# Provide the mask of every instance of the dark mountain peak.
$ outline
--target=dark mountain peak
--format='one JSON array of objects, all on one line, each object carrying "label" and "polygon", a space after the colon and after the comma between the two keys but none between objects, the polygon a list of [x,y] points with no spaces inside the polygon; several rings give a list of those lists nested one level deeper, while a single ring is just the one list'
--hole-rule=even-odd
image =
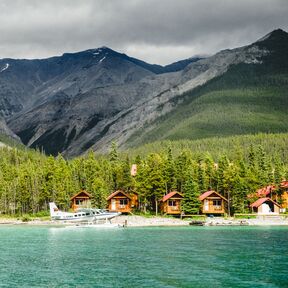
[{"label": "dark mountain peak", "polygon": [[270,33],[271,35],[272,36],[277,37],[281,36],[279,37],[285,36],[283,37],[288,37],[288,33],[285,31],[279,28],[274,30]]},{"label": "dark mountain peak", "polygon": [[82,51],[69,53],[65,53],[61,56],[64,57],[87,57],[101,55],[99,56],[104,55],[109,53],[112,54],[119,54],[119,53],[105,46],[97,48],[91,49],[90,49]]},{"label": "dark mountain peak", "polygon": [[271,52],[273,52],[279,54],[279,58],[287,57],[285,56],[288,48],[288,33],[285,31],[281,29],[276,29],[264,36],[254,43],[251,45],[256,45],[262,49],[265,49]]},{"label": "dark mountain peak", "polygon": [[279,29],[274,30],[271,32],[267,34],[263,37],[256,41],[256,43],[262,42],[279,41],[286,39],[287,41],[288,37],[288,33],[285,31],[279,28]]},{"label": "dark mountain peak", "polygon": [[83,51],[83,52],[87,53],[91,53],[96,55],[106,53],[117,53],[117,54],[119,53],[115,51],[108,47],[104,46],[101,47],[93,49],[91,49]]},{"label": "dark mountain peak", "polygon": [[193,57],[175,62],[165,66],[164,65],[165,73],[172,72],[176,72],[182,70],[187,66],[192,63],[196,62],[206,57],[197,56],[193,56]]}]

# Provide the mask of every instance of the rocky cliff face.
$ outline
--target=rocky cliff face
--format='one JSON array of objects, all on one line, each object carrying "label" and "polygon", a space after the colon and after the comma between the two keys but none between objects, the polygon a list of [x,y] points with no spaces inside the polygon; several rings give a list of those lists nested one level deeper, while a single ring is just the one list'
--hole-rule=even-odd
[{"label": "rocky cliff face", "polygon": [[164,67],[157,65],[152,65],[104,47],[42,60],[18,60],[6,59],[0,60],[0,111],[7,121],[9,126],[21,139],[23,143],[31,147],[41,147],[48,153],[56,154],[62,152],[69,156],[78,155],[91,148],[95,150],[108,150],[111,140],[116,140],[120,146],[125,144],[134,132],[145,126],[149,128],[149,124],[159,117],[172,111],[183,99],[183,94],[226,72],[231,65],[242,63],[250,65],[261,65],[264,57],[269,57],[271,38],[287,37],[286,31],[273,32],[264,39],[248,46],[230,50],[225,50],[205,59],[190,59]]},{"label": "rocky cliff face", "polygon": [[0,136],[3,135],[7,136],[17,141],[21,142],[20,138],[8,127],[4,118],[0,117]]}]

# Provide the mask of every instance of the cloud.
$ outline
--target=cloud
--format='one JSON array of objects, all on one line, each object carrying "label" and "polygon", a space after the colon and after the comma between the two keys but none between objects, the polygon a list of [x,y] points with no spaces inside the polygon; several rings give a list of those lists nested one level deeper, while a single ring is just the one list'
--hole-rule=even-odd
[{"label": "cloud", "polygon": [[183,0],[53,0],[46,1],[39,0],[0,0],[0,33],[1,37],[0,50],[0,58],[8,57],[15,58],[42,58],[69,52],[78,51],[105,45],[114,49],[153,63],[167,64],[173,61],[193,56],[195,54],[212,54],[222,49],[240,46],[250,43],[276,28],[287,30],[288,1],[284,0]]}]

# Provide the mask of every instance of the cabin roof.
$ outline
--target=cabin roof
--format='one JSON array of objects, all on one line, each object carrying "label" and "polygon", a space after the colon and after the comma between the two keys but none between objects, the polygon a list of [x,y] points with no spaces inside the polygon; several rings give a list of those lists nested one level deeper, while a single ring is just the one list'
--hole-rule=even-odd
[{"label": "cabin roof", "polygon": [[258,197],[265,196],[269,195],[270,193],[276,189],[277,188],[273,185],[268,185],[268,186],[258,189],[257,192],[256,191]]},{"label": "cabin roof", "polygon": [[120,193],[123,194],[123,195],[131,200],[132,199],[129,195],[125,193],[121,190],[118,190],[114,192],[108,196],[106,200],[107,200],[107,201],[111,199]]},{"label": "cabin roof", "polygon": [[166,201],[177,194],[181,197],[179,198],[183,198],[183,195],[177,191],[173,191],[164,196],[161,200],[164,202]]},{"label": "cabin roof", "polygon": [[213,190],[209,190],[211,191],[207,191],[200,195],[198,199],[201,201],[202,201],[206,198],[213,194],[214,193],[216,194],[221,198],[226,201],[227,201],[227,199],[217,192]]},{"label": "cabin roof", "polygon": [[257,208],[267,201],[271,202],[279,207],[281,206],[276,202],[271,199],[271,198],[266,197],[264,198],[260,198],[250,205],[251,208],[255,207],[256,208]]},{"label": "cabin roof", "polygon": [[87,197],[92,198],[92,195],[86,191],[85,190],[81,190],[81,191],[71,197],[70,200],[72,200],[78,196],[83,193],[87,195]]}]

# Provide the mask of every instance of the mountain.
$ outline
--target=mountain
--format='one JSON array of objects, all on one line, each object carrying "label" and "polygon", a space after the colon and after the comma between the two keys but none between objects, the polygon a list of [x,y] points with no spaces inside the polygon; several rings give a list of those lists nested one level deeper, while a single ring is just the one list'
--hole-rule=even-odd
[{"label": "mountain", "polygon": [[121,147],[133,146],[161,139],[195,139],[218,136],[264,132],[286,132],[287,117],[283,109],[287,103],[287,52],[288,34],[280,29],[274,31],[252,44],[247,46],[229,50],[224,50],[208,58],[191,58],[165,66],[153,65],[117,52],[105,47],[74,53],[66,53],[61,56],[38,60],[0,59],[0,110],[10,129],[18,135],[25,144],[31,147],[40,147],[50,154],[61,152],[68,156],[78,155],[89,149],[104,151],[109,148],[111,141],[116,140]]},{"label": "mountain", "polygon": [[[214,56],[220,56],[230,52],[241,55],[245,51],[259,51],[259,55],[253,60],[238,61],[229,66],[226,72],[197,87],[178,97],[182,102],[176,106],[172,113],[167,113],[153,122],[134,133],[127,142],[132,147],[159,140],[199,139],[237,135],[242,135],[262,133],[277,133],[288,132],[288,115],[286,109],[288,105],[288,34],[281,30],[275,30],[251,45],[242,48],[229,51],[222,51]],[[212,61],[209,58],[203,61]],[[173,98],[174,103],[178,98]]]},{"label": "mountain", "polygon": [[[171,74],[175,84],[160,93],[148,96],[143,103],[136,103],[126,117],[118,120],[109,127],[109,133],[105,135],[94,145],[92,149],[100,149],[116,138],[121,147],[136,146],[153,141],[164,139],[178,140],[183,139],[195,139],[218,136],[218,137],[263,132],[287,132],[287,116],[282,113],[287,102],[286,91],[287,76],[285,74],[288,66],[287,57],[287,33],[281,30],[271,32],[265,41],[257,42],[247,46],[230,50],[221,51],[215,55],[188,65],[184,70]],[[210,95],[212,99],[205,101],[204,88],[208,91],[227,92],[219,100]],[[276,83],[264,100],[261,98],[263,92],[257,89],[264,85],[268,89],[271,82]],[[250,86],[254,86],[253,94],[261,97],[250,97],[243,88]],[[267,106],[265,110],[260,110],[263,105]],[[242,101],[240,96],[249,98]],[[221,79],[224,84],[218,87]],[[231,92],[227,91],[230,84]],[[232,94],[239,89],[238,94]],[[172,82],[166,76],[166,80]],[[198,106],[195,102],[200,101]],[[247,101],[245,105],[241,102]],[[254,117],[258,118],[253,122]]]},{"label": "mountain", "polygon": [[[120,115],[123,111],[139,100],[144,94],[152,92],[157,82],[153,77],[168,71],[176,71],[201,58],[192,58],[166,66],[152,65],[112,50],[106,47],[76,53],[66,53],[59,57],[55,57],[39,60],[22,60],[4,59],[0,61],[0,84],[3,88],[0,93],[0,110],[12,129],[20,137],[24,144],[33,147],[42,147],[47,153],[55,154],[65,151],[72,143],[79,139],[81,144],[76,153],[80,153],[91,146],[89,132],[96,125],[97,135],[103,133],[101,130],[106,128],[101,125],[116,115]],[[153,82],[151,87],[141,80],[150,76]]]},{"label": "mountain", "polygon": [[4,118],[2,117],[0,117],[0,137],[2,136],[6,138],[7,138],[7,137],[15,140],[21,142],[18,136],[8,127]]}]

